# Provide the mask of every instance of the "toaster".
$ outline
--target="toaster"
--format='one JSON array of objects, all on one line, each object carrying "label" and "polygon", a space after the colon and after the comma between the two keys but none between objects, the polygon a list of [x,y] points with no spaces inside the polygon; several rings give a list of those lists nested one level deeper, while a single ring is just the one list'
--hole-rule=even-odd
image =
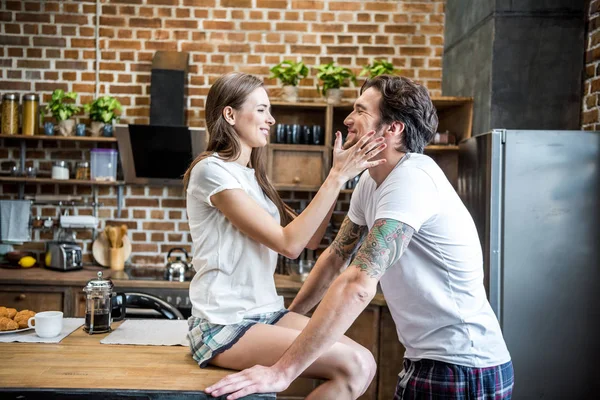
[{"label": "toaster", "polygon": [[82,251],[81,247],[74,243],[56,242],[48,242],[46,254],[46,268],[62,271],[68,271],[81,269],[83,268],[82,259]]}]

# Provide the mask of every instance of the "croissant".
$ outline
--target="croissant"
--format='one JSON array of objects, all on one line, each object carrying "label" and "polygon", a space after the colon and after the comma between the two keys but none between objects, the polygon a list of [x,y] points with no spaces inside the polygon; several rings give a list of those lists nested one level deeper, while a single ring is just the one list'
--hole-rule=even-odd
[{"label": "croissant", "polygon": [[19,311],[14,315],[13,319],[16,319],[20,317],[20,316],[29,315],[30,313],[34,313],[35,314],[34,312],[27,309]]},{"label": "croissant", "polygon": [[0,320],[0,331],[7,331],[14,330],[18,329],[18,323],[6,317],[1,317]]},{"label": "croissant", "polygon": [[[35,312],[27,310],[24,310],[27,312],[23,313],[19,313],[15,316],[14,321],[18,323],[19,329],[27,328],[28,326],[28,320],[36,314]],[[35,325],[35,321],[36,320],[32,321],[32,325]]]},{"label": "croissant", "polygon": [[2,306],[0,306],[0,318],[3,317],[8,317],[8,309],[6,307]]},{"label": "croissant", "polygon": [[17,310],[14,308],[7,308],[8,316],[8,318],[13,319],[17,313]]}]

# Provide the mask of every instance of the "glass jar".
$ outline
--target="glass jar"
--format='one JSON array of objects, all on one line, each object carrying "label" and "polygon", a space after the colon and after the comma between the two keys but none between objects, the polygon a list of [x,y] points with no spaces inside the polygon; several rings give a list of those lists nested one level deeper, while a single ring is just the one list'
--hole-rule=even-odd
[{"label": "glass jar", "polygon": [[8,93],[3,95],[2,108],[1,133],[7,135],[13,135],[18,133],[18,129],[19,125],[18,120],[18,95],[13,93]]},{"label": "glass jar", "polygon": [[75,179],[82,180],[90,180],[90,163],[86,161],[81,161],[83,162],[77,162],[75,172]]},{"label": "glass jar", "polygon": [[69,178],[69,169],[67,163],[64,161],[55,161],[52,168],[52,176],[51,174],[52,179],[63,180],[68,180]]},{"label": "glass jar", "polygon": [[30,136],[38,134],[39,126],[39,95],[32,93],[23,95],[22,101],[22,134]]}]

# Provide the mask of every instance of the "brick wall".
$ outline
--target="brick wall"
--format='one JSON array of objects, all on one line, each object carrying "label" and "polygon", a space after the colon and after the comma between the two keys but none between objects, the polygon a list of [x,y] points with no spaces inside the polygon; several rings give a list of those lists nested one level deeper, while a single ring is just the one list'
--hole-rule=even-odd
[{"label": "brick wall", "polygon": [[[189,126],[203,126],[203,106],[210,84],[222,73],[230,71],[248,72],[264,78],[273,99],[279,92],[279,82],[268,79],[270,67],[286,59],[301,59],[310,67],[333,61],[358,73],[365,64],[380,58],[391,60],[402,73],[425,84],[433,95],[441,95],[441,67],[443,47],[444,0],[322,1],[296,0],[101,0],[98,33],[99,60],[96,59],[96,1],[16,1],[2,0],[0,12],[0,93],[13,92],[19,93],[38,92],[46,102],[52,90],[59,88],[78,92],[80,105],[92,100],[95,92],[116,96],[123,105],[122,123],[148,123],[150,70],[152,58],[156,50],[173,50],[190,52],[190,64],[187,85],[186,117]],[[116,188],[101,188],[99,201],[105,204],[99,212],[104,221],[125,223],[129,226],[133,243],[133,264],[164,265],[166,249],[181,245],[190,248],[183,197],[180,189],[153,187],[126,187],[123,213],[116,221]],[[49,171],[52,159],[75,161],[88,158],[89,146],[82,144],[31,143],[27,151],[27,164]],[[38,185],[25,187],[27,193],[68,194],[90,196],[91,188],[83,186]],[[0,163],[3,169],[20,155],[18,141],[6,140],[0,143]],[[306,100],[318,97],[314,72],[300,84],[300,97]],[[287,192],[282,194],[296,209],[304,207],[312,194]],[[36,232],[36,242],[26,245],[37,251],[43,250],[43,241],[51,238],[51,232]],[[1,187],[0,196],[6,198],[16,196],[18,186],[5,184]],[[39,215],[56,215],[55,207],[36,207],[34,212]],[[90,233],[79,232],[78,237],[87,250],[90,246]],[[347,209],[347,196],[342,196],[338,209]],[[70,212],[88,215],[92,210],[80,208]],[[354,98],[356,89],[345,91],[345,97]],[[76,118],[87,123],[83,114]],[[96,63],[99,67],[96,82]]]},{"label": "brick wall", "polygon": [[600,130],[600,98],[598,95],[600,92],[600,0],[590,0],[588,7],[587,36],[585,60],[585,76],[582,106],[582,117],[581,119],[582,129],[591,130]]}]

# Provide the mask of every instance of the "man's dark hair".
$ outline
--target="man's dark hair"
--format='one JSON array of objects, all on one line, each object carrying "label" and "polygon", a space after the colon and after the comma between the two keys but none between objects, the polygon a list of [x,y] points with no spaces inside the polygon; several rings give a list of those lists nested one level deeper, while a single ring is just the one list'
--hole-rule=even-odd
[{"label": "man's dark hair", "polygon": [[405,127],[398,150],[404,152],[423,153],[425,147],[435,136],[438,125],[437,113],[426,88],[405,77],[386,75],[380,75],[365,82],[360,90],[361,94],[370,87],[376,89],[383,95],[379,105],[381,120],[377,129],[379,130],[383,124],[390,124],[395,121],[400,121],[404,123]]}]

